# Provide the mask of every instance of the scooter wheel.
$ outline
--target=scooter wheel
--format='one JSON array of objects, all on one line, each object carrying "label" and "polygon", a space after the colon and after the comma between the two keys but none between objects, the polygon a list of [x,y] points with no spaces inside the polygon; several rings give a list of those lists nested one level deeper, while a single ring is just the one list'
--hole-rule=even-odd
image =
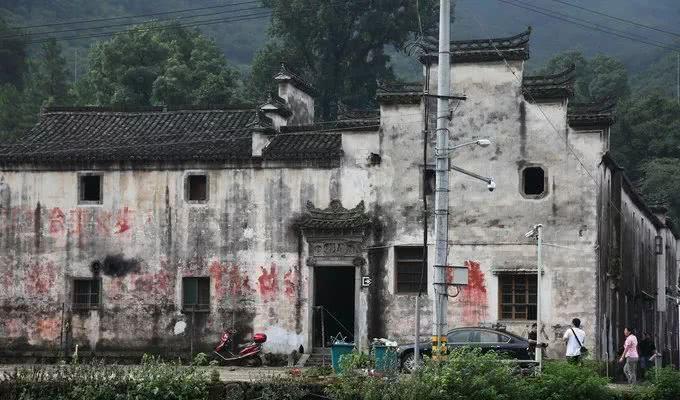
[{"label": "scooter wheel", "polygon": [[263,364],[262,358],[258,356],[259,357],[255,357],[247,363],[249,364],[248,365],[252,367],[261,367]]}]

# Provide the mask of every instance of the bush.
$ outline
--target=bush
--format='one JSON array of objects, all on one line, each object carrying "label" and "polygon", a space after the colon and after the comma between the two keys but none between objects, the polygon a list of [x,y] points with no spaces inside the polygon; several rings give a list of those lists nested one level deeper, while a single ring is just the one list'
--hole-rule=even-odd
[{"label": "bush", "polygon": [[562,361],[557,362],[551,362],[544,365],[543,372],[539,377],[526,379],[527,398],[558,400],[608,400],[612,397],[607,387],[608,380],[599,376],[592,369],[581,366],[573,365]]},{"label": "bush", "polygon": [[651,378],[653,385],[646,391],[644,400],[675,400],[680,399],[680,373],[669,366],[665,368],[658,368],[649,371],[647,376]]}]

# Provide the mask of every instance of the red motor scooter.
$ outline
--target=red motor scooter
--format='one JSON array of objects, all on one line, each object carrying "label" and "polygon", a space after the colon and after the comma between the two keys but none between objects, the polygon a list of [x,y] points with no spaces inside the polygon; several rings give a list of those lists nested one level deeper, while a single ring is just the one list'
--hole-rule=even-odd
[{"label": "red motor scooter", "polygon": [[262,333],[255,333],[252,340],[244,346],[235,354],[229,350],[229,348],[237,331],[234,328],[224,331],[221,337],[220,342],[217,346],[214,351],[217,360],[225,364],[242,364],[250,366],[262,366],[262,360],[261,355],[262,351],[262,344],[266,342],[267,338],[266,334]]}]

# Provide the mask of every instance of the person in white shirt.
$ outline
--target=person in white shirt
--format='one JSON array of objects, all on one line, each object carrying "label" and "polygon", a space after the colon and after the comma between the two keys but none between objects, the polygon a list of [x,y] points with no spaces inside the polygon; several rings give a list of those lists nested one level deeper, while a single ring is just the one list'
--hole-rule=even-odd
[{"label": "person in white shirt", "polygon": [[570,363],[579,364],[581,360],[582,353],[581,349],[585,346],[585,332],[580,327],[582,322],[577,318],[572,319],[572,326],[564,332],[563,338],[566,343],[566,358]]}]

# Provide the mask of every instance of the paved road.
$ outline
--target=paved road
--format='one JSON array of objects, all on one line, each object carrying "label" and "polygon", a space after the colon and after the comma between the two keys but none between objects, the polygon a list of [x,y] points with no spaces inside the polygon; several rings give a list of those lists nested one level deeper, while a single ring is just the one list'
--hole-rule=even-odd
[{"label": "paved road", "polygon": [[[280,367],[255,367],[251,368],[247,367],[205,367],[206,369],[210,369],[214,368],[218,370],[220,375],[220,379],[225,382],[241,382],[258,381],[270,379],[277,377],[283,377],[288,376],[290,368]],[[30,368],[39,366],[42,367],[57,367],[54,365],[12,365],[4,364],[0,366],[0,376],[4,372],[13,372],[17,367]]]}]

